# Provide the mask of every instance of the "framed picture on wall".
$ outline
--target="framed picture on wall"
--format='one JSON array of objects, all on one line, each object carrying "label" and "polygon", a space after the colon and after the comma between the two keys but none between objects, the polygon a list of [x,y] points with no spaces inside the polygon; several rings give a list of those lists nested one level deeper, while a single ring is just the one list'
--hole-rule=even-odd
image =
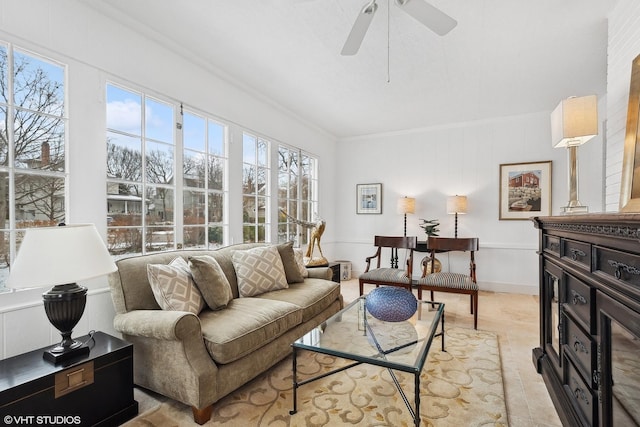
[{"label": "framed picture on wall", "polygon": [[500,164],[500,175],[499,220],[526,220],[534,216],[551,216],[551,161],[542,161],[539,162]]},{"label": "framed picture on wall", "polygon": [[357,196],[356,205],[356,214],[382,214],[382,183],[374,183],[372,184],[356,184],[356,191]]}]

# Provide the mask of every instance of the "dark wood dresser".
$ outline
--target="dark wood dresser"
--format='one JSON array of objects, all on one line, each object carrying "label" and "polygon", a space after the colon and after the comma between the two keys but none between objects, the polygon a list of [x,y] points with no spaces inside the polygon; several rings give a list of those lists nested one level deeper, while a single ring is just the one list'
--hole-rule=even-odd
[{"label": "dark wood dresser", "polygon": [[532,218],[539,231],[540,298],[540,346],[533,350],[533,362],[543,378],[563,424],[567,426],[640,426],[640,214],[587,214]]},{"label": "dark wood dresser", "polygon": [[[9,358],[0,361],[0,424],[9,425],[117,426],[137,415],[138,405],[133,396],[133,345],[101,332],[96,332],[93,340],[89,341],[90,352],[88,356],[75,359],[56,365],[44,360],[42,356],[44,348]],[[86,336],[77,339],[81,341],[88,340]]]}]

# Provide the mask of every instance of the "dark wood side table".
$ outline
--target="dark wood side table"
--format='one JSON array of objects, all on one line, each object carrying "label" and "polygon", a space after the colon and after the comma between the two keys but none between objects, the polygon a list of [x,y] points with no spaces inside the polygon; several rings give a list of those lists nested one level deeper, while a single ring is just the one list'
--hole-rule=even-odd
[{"label": "dark wood side table", "polygon": [[[133,397],[133,345],[101,332],[96,332],[93,339],[87,343],[91,350],[88,356],[70,360],[62,364],[55,365],[43,359],[43,351],[50,346],[6,359],[0,361],[0,420],[6,425],[58,425],[81,426],[116,426],[136,416],[138,412],[138,404]],[[88,336],[77,338],[83,342],[87,340]]]}]

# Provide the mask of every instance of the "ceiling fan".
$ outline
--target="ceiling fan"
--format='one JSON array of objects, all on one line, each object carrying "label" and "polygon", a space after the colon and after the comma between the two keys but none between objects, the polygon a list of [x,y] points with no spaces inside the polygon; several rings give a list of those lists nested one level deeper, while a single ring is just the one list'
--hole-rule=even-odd
[{"label": "ceiling fan", "polygon": [[[395,4],[401,9],[418,21],[437,34],[442,36],[448,33],[457,25],[457,21],[435,7],[423,0],[395,0]],[[341,54],[346,56],[351,55],[355,55],[358,51],[375,13],[378,8],[376,0],[373,0],[364,6],[357,17],[344,45]]]}]

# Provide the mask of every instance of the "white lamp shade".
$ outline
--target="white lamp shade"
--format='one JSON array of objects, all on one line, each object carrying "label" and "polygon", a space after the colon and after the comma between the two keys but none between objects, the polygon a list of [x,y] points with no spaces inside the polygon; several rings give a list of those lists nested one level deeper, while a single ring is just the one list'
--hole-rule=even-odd
[{"label": "white lamp shade", "polygon": [[398,199],[397,206],[398,213],[403,214],[414,214],[415,212],[415,198],[405,197]]},{"label": "white lamp shade", "polygon": [[451,196],[447,198],[447,214],[463,214],[467,213],[467,196],[461,196],[455,195],[457,196]]},{"label": "white lamp shade", "polygon": [[593,95],[581,97],[571,97],[560,102],[551,115],[552,146],[556,148],[562,147],[582,145],[583,144],[598,134],[597,96]]},{"label": "white lamp shade", "polygon": [[13,288],[25,288],[48,287],[85,280],[101,276],[117,270],[116,266],[103,241],[93,224],[77,224],[54,227],[31,228],[27,230],[18,251],[17,257],[11,266],[7,286]]}]

